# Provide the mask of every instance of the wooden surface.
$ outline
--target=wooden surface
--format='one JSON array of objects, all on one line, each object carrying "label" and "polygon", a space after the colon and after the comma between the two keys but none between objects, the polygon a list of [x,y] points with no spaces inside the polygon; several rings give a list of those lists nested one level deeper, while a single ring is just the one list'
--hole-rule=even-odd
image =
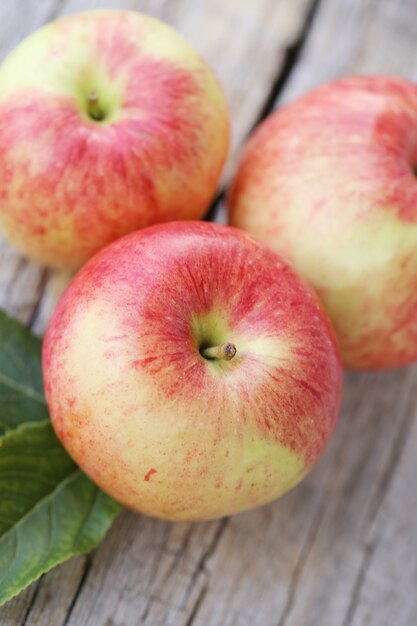
[{"label": "wooden surface", "polygon": [[[347,374],[343,410],[333,441],[315,470],[302,484],[276,503],[229,519],[203,524],[166,524],[123,512],[105,541],[93,555],[72,560],[58,567],[0,610],[0,626],[276,626],[417,626],[417,393],[417,367],[386,373]],[[143,0],[116,0],[97,3],[93,0],[2,0],[0,7],[0,53],[2,57],[25,35],[56,16],[97,6],[115,6],[146,11],[173,24],[211,61],[226,88],[234,121],[234,141],[231,159],[224,180],[226,185],[239,148],[249,131],[269,109],[298,96],[313,85],[350,72],[391,73],[417,79],[417,0]],[[2,242],[0,246],[0,305],[41,333],[69,276],[46,270],[23,259]],[[221,201],[218,219],[225,219]]]}]

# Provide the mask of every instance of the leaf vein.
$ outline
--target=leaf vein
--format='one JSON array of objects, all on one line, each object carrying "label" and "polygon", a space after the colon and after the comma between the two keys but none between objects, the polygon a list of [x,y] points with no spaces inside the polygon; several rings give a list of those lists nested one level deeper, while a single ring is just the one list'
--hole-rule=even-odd
[{"label": "leaf vein", "polygon": [[0,383],[11,389],[12,389],[33,400],[43,405],[47,405],[45,399],[38,391],[20,383],[14,380],[2,372],[0,372]]}]

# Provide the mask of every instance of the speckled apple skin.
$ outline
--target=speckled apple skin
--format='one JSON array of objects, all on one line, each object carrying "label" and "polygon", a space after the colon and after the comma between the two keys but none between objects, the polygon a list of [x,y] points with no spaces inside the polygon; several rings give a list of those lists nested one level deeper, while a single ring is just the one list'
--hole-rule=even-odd
[{"label": "speckled apple skin", "polygon": [[417,180],[414,171],[417,164],[417,86],[399,78],[358,76],[337,81],[319,88],[271,115],[252,136],[241,158],[229,198],[230,222],[250,232],[286,258],[317,291],[336,329],[345,364],[352,368],[383,368],[404,365],[417,360]]},{"label": "speckled apple skin", "polygon": [[[120,239],[93,257],[75,277],[59,303],[47,330],[43,351],[43,368],[46,396],[55,432],[76,462],[103,489],[130,508],[149,515],[172,520],[204,520],[223,516],[271,501],[299,482],[319,458],[333,431],[339,407],[341,388],[341,363],[333,332],[316,296],[277,255],[238,229],[203,222],[185,222],[151,227]],[[234,342],[238,352],[231,361],[208,361],[198,351],[204,345]]]},{"label": "speckled apple skin", "polygon": [[[224,95],[211,69],[173,29],[151,17],[128,11],[93,11],[63,18],[44,27],[22,42],[9,56],[0,68],[0,229],[11,242],[24,253],[45,264],[73,268],[79,266],[95,252],[126,233],[152,224],[171,220],[196,219],[204,215],[214,195],[229,146],[229,119]],[[88,116],[88,95],[95,92],[105,117],[101,122]]]}]

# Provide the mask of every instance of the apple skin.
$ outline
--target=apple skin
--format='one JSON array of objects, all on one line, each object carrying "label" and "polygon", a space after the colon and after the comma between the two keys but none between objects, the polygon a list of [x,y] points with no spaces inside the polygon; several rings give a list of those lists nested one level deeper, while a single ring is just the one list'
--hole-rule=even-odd
[{"label": "apple skin", "polygon": [[248,231],[284,257],[314,288],[321,298],[338,336],[345,365],[355,369],[389,368],[404,365],[417,360],[417,182],[414,168],[417,163],[417,86],[402,79],[378,76],[356,76],[333,82],[312,91],[297,101],[272,114],[256,131],[245,148],[232,185],[229,198],[230,223]]},{"label": "apple skin", "polygon": [[[63,18],[44,27],[22,42],[9,56],[0,69],[0,229],[11,243],[27,255],[46,265],[76,268],[99,249],[128,232],[159,222],[201,218],[214,196],[229,145],[229,117],[223,92],[213,72],[188,43],[170,27],[148,16],[129,11],[93,11]],[[98,121],[90,116],[88,98],[94,91],[104,118]]]},{"label": "apple skin", "polygon": [[[278,256],[241,231],[225,226],[200,222],[179,222],[149,227],[118,240],[92,258],[75,277],[59,303],[47,330],[43,351],[43,367],[46,395],[52,421],[58,437],[75,461],[104,490],[129,508],[160,519],[195,521],[216,518],[269,502],[299,482],[320,456],[333,431],[341,396],[341,363],[333,332],[316,296]],[[231,361],[209,360],[200,355],[200,348],[232,341],[238,351]]]}]

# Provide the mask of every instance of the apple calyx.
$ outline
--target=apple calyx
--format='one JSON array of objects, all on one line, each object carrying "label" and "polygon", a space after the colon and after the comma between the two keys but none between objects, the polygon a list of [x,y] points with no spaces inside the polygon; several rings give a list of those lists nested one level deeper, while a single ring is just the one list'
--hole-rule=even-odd
[{"label": "apple calyx", "polygon": [[220,345],[207,347],[201,350],[201,355],[205,358],[211,360],[231,360],[236,354],[237,350],[234,344],[229,342]]},{"label": "apple calyx", "polygon": [[98,97],[96,91],[91,91],[88,97],[88,113],[90,117],[96,121],[100,121],[104,119],[104,114],[99,105]]}]

